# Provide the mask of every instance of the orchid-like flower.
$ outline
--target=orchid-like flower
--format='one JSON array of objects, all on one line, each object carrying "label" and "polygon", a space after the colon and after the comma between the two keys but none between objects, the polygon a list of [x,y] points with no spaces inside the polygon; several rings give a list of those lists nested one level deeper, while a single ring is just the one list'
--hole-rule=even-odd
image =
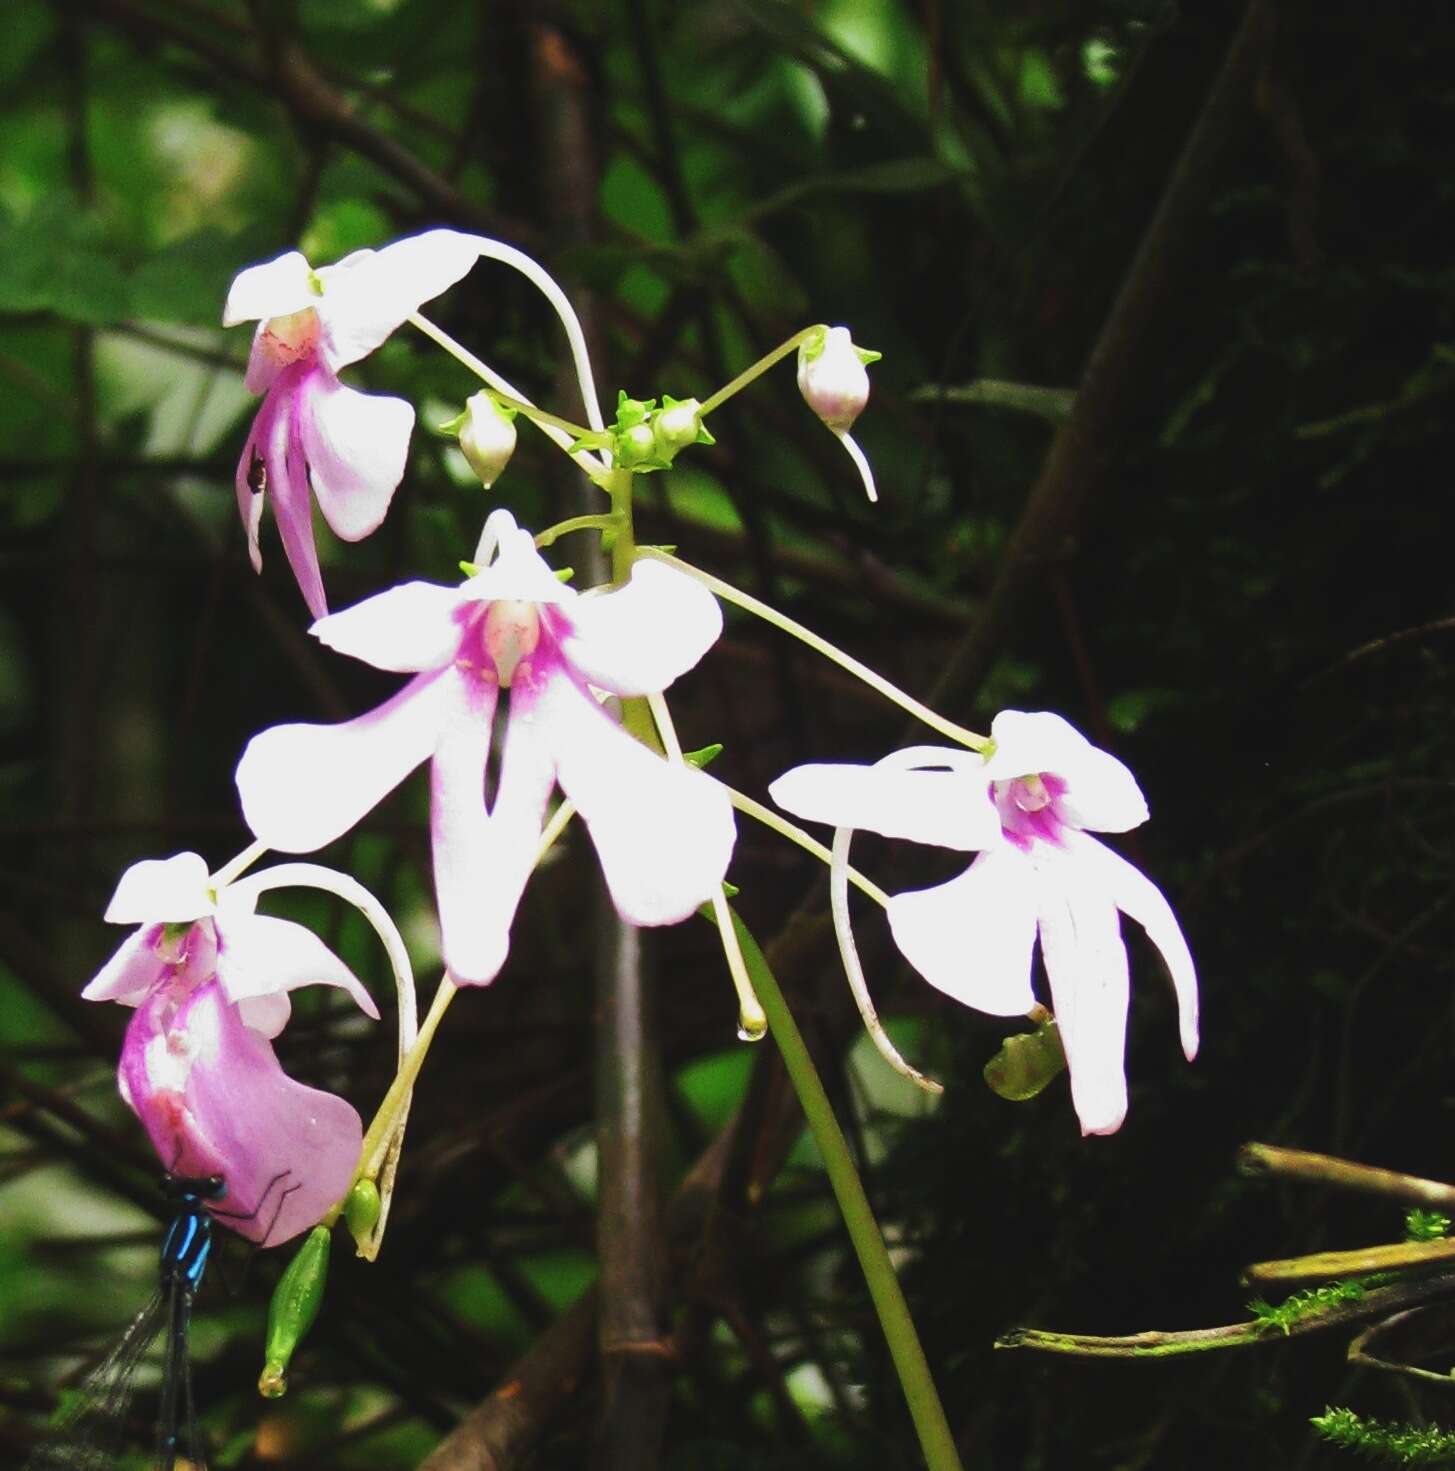
[{"label": "orchid-like flower", "polygon": [[[638,562],[624,587],[583,596],[560,582],[507,511],[496,510],[487,521],[475,575],[458,587],[409,582],[317,622],[311,632],[332,649],[414,678],[383,706],[341,725],[279,725],[252,738],[236,772],[246,821],[269,848],[311,852],[345,833],[419,764],[431,759],[431,823],[435,881],[445,960],[455,982],[490,982],[506,960],[510,924],[538,854],[549,795],[557,782],[586,822],[618,912],[638,926],[677,923],[708,899],[723,879],[736,832],[726,792],[698,770],[664,759],[626,733],[593,695],[593,689],[627,697],[659,692],[699,660],[721,631],[721,612],[711,594],[690,578],[656,562]],[[486,775],[496,708],[504,690],[509,699],[494,800],[487,808]]]},{"label": "orchid-like flower", "polygon": [[380,526],[404,469],[414,418],[413,406],[396,397],[364,394],[339,383],[338,372],[374,350],[419,307],[461,279],[480,256],[480,238],[441,228],[401,240],[378,251],[360,249],[334,265],[314,270],[296,250],[241,272],[232,283],[224,309],[223,326],[258,320],[245,378],[247,390],[265,395],[241,455],[234,482],[254,568],[261,571],[259,531],[265,495],[270,497],[286,557],[311,612],[318,618],[328,612],[313,533],[310,490],[333,532],[346,541],[362,540]]},{"label": "orchid-like flower", "polygon": [[223,1176],[227,1190],[217,1212],[234,1230],[263,1245],[278,1245],[314,1225],[348,1191],[363,1140],[360,1116],[345,1099],[298,1083],[283,1072],[271,1044],[290,1016],[289,990],[321,983],[344,989],[370,1018],[379,1017],[373,1000],[343,963],[304,926],[252,912],[256,897],[244,888],[213,890],[205,860],[190,851],[170,858],[137,862],[122,877],[104,917],[110,923],[139,925],[82,992],[85,1000],[113,1000],[137,1009],[126,1031],[118,1073],[118,1085],[169,1172],[192,1177]]},{"label": "orchid-like flower", "polygon": [[769,790],[778,805],[800,817],[961,850],[982,850],[966,872],[945,884],[892,896],[887,911],[894,939],[904,956],[931,984],[963,1003],[994,1015],[1026,1014],[1036,1002],[1031,983],[1033,948],[1038,939],[1069,1068],[1074,1103],[1084,1134],[1116,1132],[1127,1109],[1124,1057],[1130,979],[1117,911],[1137,920],[1165,959],[1178,997],[1182,1048],[1190,1061],[1198,1047],[1198,1003],[1194,964],[1178,922],[1162,892],[1142,873],[1087,832],[1127,832],[1148,818],[1146,802],[1130,770],[1055,714],[1004,711],[992,722],[993,754],[987,759],[970,751],[920,747],[896,753],[874,766],[817,764],[798,767],[779,778]]}]

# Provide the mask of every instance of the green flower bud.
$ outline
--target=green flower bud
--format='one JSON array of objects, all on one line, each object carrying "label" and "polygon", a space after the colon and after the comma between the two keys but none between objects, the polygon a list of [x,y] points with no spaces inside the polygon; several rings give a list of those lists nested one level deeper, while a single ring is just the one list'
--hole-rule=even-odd
[{"label": "green flower bud", "polygon": [[1055,1018],[1047,1017],[1033,1032],[1016,1034],[1007,1038],[1000,1050],[984,1067],[986,1084],[998,1095],[1012,1101],[1026,1101],[1036,1096],[1067,1067],[1064,1050]]},{"label": "green flower bud", "polygon": [[679,401],[664,395],[663,405],[651,419],[656,457],[665,463],[669,463],[681,449],[698,442],[703,432],[698,399],[690,399]]},{"label": "green flower bud", "polygon": [[470,398],[458,429],[458,446],[487,489],[493,484],[508,463],[516,447],[517,433],[514,423],[517,411],[500,405],[483,389]]},{"label": "green flower bud", "polygon": [[279,1280],[270,1305],[265,1346],[265,1366],[258,1382],[259,1393],[267,1398],[279,1398],[286,1392],[286,1372],[293,1353],[316,1319],[325,1287],[331,1239],[331,1229],[321,1225],[313,1228]]},{"label": "green flower bud", "polygon": [[615,459],[620,468],[631,469],[653,459],[655,452],[655,438],[649,423],[641,422],[617,432],[615,443]]},{"label": "green flower bud", "polygon": [[344,1201],[343,1214],[349,1229],[356,1241],[362,1241],[371,1234],[380,1217],[382,1205],[378,1186],[372,1179],[360,1178],[353,1186]]}]

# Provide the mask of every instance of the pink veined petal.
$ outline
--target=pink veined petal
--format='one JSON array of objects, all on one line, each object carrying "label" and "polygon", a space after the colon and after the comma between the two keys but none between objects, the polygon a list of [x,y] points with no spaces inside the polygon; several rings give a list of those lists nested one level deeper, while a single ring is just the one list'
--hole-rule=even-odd
[{"label": "pink veined petal", "polygon": [[229,1002],[284,992],[313,983],[344,989],[365,1014],[378,1021],[379,1011],[371,996],[344,963],[314,933],[302,925],[276,917],[224,912],[217,920],[218,943],[217,974]]},{"label": "pink veined petal", "polygon": [[179,923],[193,921],[211,913],[214,907],[207,864],[198,854],[188,851],[164,860],[142,860],[131,865],[121,877],[104,916],[108,923],[133,924],[161,921]]},{"label": "pink veined petal", "polygon": [[1055,1013],[1066,1054],[1073,1102],[1083,1134],[1114,1134],[1123,1123],[1128,1106],[1124,1059],[1129,992],[1128,964],[1114,903],[1095,876],[1055,850],[1046,849],[1036,858],[1040,940]]},{"label": "pink veined petal", "polygon": [[455,615],[462,605],[460,589],[412,580],[317,621],[309,632],[331,649],[388,671],[410,673],[443,667],[455,657],[461,641],[461,626]]},{"label": "pink veined petal", "polygon": [[367,537],[382,523],[405,467],[414,418],[413,406],[393,396],[365,394],[343,385],[328,371],[321,369],[303,378],[294,403],[312,490],[330,527],[343,540],[353,542]]},{"label": "pink veined petal", "polygon": [[1141,824],[1149,816],[1145,799],[1132,773],[1121,761],[1092,744],[1064,718],[1053,713],[1007,710],[994,717],[991,734],[998,747],[985,768],[993,780],[1005,780],[1030,774],[1051,773],[1064,779],[1068,789],[1057,801],[1057,814],[1073,826],[1111,832],[1127,831]]},{"label": "pink veined petal", "polygon": [[660,692],[699,661],[721,633],[723,622],[717,599],[697,581],[659,562],[637,562],[626,585],[603,595],[578,598],[565,617],[569,630],[562,638],[562,653],[577,672],[595,687],[623,696]]},{"label": "pink veined petal", "polygon": [[169,968],[155,949],[162,935],[162,924],[141,927],[125,940],[81,992],[82,998],[91,1001],[114,1001],[136,1007],[167,974]]},{"label": "pink veined petal", "polygon": [[492,683],[459,679],[431,766],[431,819],[433,862],[445,961],[452,978],[459,984],[488,984],[498,974],[508,954],[510,926],[534,863],[554,774],[549,755],[511,705],[501,756],[498,787],[493,808],[486,812],[485,775],[498,692]]},{"label": "pink veined petal", "polygon": [[228,1190],[213,1214],[232,1229],[263,1245],[278,1245],[314,1225],[348,1189],[363,1138],[360,1117],[344,1099],[297,1083],[282,1071],[268,1039],[244,1025],[236,1007],[227,1003],[218,982],[207,982],[184,997],[159,992],[135,1013],[124,1042],[118,1082],[169,1172],[191,1176],[222,1175]]},{"label": "pink veined petal", "polygon": [[245,1025],[268,1039],[274,1038],[282,1032],[291,1016],[291,1000],[285,992],[246,998],[237,1003],[238,1014]]},{"label": "pink veined petal", "polygon": [[278,404],[265,453],[266,493],[270,496],[275,520],[286,556],[305,601],[316,619],[327,614],[327,605],[316,551],[306,463],[297,424],[298,379],[281,379],[272,392],[289,395]]},{"label": "pink veined petal", "polygon": [[273,727],[251,738],[236,771],[236,780],[244,815],[254,834],[273,848],[288,852],[310,852],[338,838],[399,784],[433,750],[452,673],[445,671],[420,674],[382,706],[350,721],[334,725],[290,724]]},{"label": "pink veined petal", "polygon": [[400,240],[377,251],[361,251],[319,273],[325,287],[320,310],[325,322],[324,357],[334,372],[372,352],[425,302],[440,294],[465,276],[479,258],[479,238],[446,229],[436,229]]},{"label": "pink veined petal", "polygon": [[630,736],[565,672],[539,689],[533,719],[554,754],[559,785],[577,807],[592,837],[613,902],[622,917],[634,925],[669,925],[687,917],[717,890],[728,867],[736,834],[731,804],[725,791],[701,771],[665,760]]},{"label": "pink veined petal", "polygon": [[224,308],[222,325],[227,328],[249,320],[259,320],[288,315],[308,307],[316,307],[320,299],[310,284],[310,267],[305,257],[297,251],[288,251],[270,261],[244,269],[232,281]]},{"label": "pink veined petal", "polygon": [[[946,758],[957,758],[954,770],[902,770],[882,762],[873,766],[816,762],[794,768],[769,785],[769,795],[779,807],[806,820],[876,832],[886,836],[965,851],[999,846],[1002,841],[1001,824],[989,794],[989,782],[971,774],[958,759],[958,753],[946,752]],[[972,757],[977,768],[983,763]]]},{"label": "pink veined petal", "polygon": [[1087,835],[1067,834],[1066,845],[1079,863],[1095,867],[1117,907],[1140,925],[1161,954],[1171,977],[1178,1002],[1180,1039],[1186,1059],[1194,1060],[1199,1047],[1199,998],[1194,960],[1173,910],[1158,886],[1120,855]]},{"label": "pink veined petal", "polygon": [[1036,928],[1035,875],[1024,855],[1012,847],[982,852],[964,873],[940,886],[891,896],[886,912],[896,944],[909,963],[932,985],[962,1003],[995,1016],[1025,1015],[1036,1002],[1030,979]]}]

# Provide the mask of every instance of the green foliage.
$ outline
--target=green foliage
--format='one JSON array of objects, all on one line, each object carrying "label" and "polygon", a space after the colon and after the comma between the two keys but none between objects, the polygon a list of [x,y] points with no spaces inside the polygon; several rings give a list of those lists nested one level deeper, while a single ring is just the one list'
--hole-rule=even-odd
[{"label": "green foliage", "polygon": [[1368,1459],[1403,1466],[1455,1466],[1455,1434],[1435,1426],[1422,1427],[1361,1417],[1347,1408],[1328,1408],[1322,1414],[1312,1418],[1311,1422],[1320,1435],[1333,1444],[1354,1451]]},{"label": "green foliage", "polygon": [[1329,1308],[1358,1301],[1365,1295],[1368,1285],[1366,1279],[1346,1279],[1297,1292],[1275,1306],[1260,1297],[1250,1302],[1247,1307],[1261,1327],[1270,1330],[1281,1330],[1286,1336],[1294,1324],[1316,1317]]},{"label": "green foliage", "polygon": [[1438,1212],[1415,1208],[1406,1213],[1404,1227],[1407,1241],[1430,1241],[1440,1239],[1449,1234],[1451,1225],[1450,1217]]}]

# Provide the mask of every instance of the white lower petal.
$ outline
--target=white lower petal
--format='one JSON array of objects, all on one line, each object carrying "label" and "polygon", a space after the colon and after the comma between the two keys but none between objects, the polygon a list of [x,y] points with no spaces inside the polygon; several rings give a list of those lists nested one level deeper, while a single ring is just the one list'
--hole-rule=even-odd
[{"label": "white lower petal", "polygon": [[769,794],[778,806],[800,818],[963,851],[999,846],[1002,840],[1000,820],[990,796],[989,784],[960,765],[951,770],[906,770],[882,763],[872,766],[818,762],[794,768],[769,785]]},{"label": "white lower petal", "polygon": [[1038,856],[1037,889],[1041,946],[1056,1016],[1067,1059],[1073,1103],[1084,1134],[1109,1134],[1117,1131],[1126,1116],[1125,1043],[1129,993],[1128,965],[1115,904],[1095,875],[1067,856],[1047,850]]},{"label": "white lower petal", "polygon": [[898,948],[909,962],[931,984],[963,1004],[997,1016],[1025,1015],[1036,1002],[1030,980],[1036,928],[1035,875],[1024,855],[1010,847],[982,853],[961,876],[936,887],[892,896],[886,913]]},{"label": "white lower petal", "polygon": [[142,860],[130,866],[122,876],[104,915],[106,922],[122,924],[143,924],[156,922],[183,923],[201,918],[214,911],[207,864],[199,854],[188,851],[164,860]]},{"label": "white lower petal", "polygon": [[485,780],[496,698],[493,688],[462,686],[443,731],[433,759],[431,819],[434,870],[446,965],[457,984],[486,984],[495,978],[507,958],[511,925],[535,860],[555,771],[548,751],[512,703],[501,753],[499,780],[493,809],[486,811]]},{"label": "white lower petal", "polygon": [[1088,835],[1066,834],[1067,848],[1076,854],[1078,862],[1096,867],[1101,872],[1102,882],[1119,909],[1141,925],[1166,962],[1178,1002],[1180,1041],[1187,1060],[1195,1059],[1199,1044],[1199,1000],[1195,965],[1182,930],[1171,907],[1159,888],[1132,864]]},{"label": "white lower petal", "polygon": [[719,889],[735,842],[735,820],[726,792],[701,771],[667,761],[631,737],[574,681],[562,674],[548,682],[535,717],[554,753],[559,784],[578,809],[592,837],[613,902],[623,918],[637,925],[671,924],[684,919]]},{"label": "white lower petal", "polygon": [[407,673],[439,668],[454,657],[460,644],[462,628],[455,616],[461,605],[460,589],[412,580],[317,621],[309,632],[328,648],[388,671]]},{"label": "white lower petal", "polygon": [[287,852],[308,852],[324,846],[348,830],[432,753],[440,723],[442,703],[457,676],[452,669],[418,676],[383,705],[351,721],[335,725],[291,724],[274,727],[252,738],[238,764],[236,779],[244,815],[253,833],[270,847]]},{"label": "white lower petal", "polygon": [[625,697],[662,691],[680,675],[697,664],[722,632],[722,613],[715,597],[697,581],[659,562],[636,562],[629,582],[612,592],[577,600],[566,614],[571,630],[562,640],[562,652],[570,664],[593,686]]},{"label": "white lower petal", "polygon": [[365,1014],[376,1020],[380,1014],[371,996],[349,969],[315,933],[300,924],[272,916],[223,913],[217,921],[218,944],[217,973],[229,1001],[237,1004],[246,999],[284,992],[311,984],[329,985],[345,990]]},{"label": "white lower petal", "polygon": [[362,393],[343,385],[327,371],[310,374],[299,391],[296,406],[312,488],[330,528],[345,541],[357,541],[371,534],[382,522],[404,471],[414,419],[414,407],[400,398]]}]

